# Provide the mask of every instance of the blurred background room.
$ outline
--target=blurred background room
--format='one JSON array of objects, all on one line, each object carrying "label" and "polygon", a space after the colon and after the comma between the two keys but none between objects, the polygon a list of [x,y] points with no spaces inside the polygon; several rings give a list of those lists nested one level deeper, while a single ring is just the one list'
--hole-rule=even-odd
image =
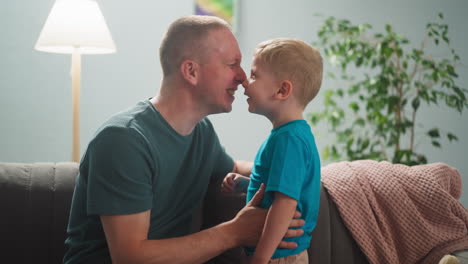
[{"label": "blurred background room", "polygon": [[[55,162],[71,160],[72,124],[72,100],[70,74],[71,56],[37,51],[34,47],[55,0],[21,0],[3,2],[0,11],[1,38],[0,45],[0,162]],[[81,156],[98,127],[113,114],[157,94],[162,76],[158,53],[160,41],[169,24],[180,16],[194,14],[195,0],[149,1],[97,0],[116,47],[116,53],[101,55],[83,55],[81,68],[80,137],[80,150]],[[237,0],[234,27],[243,56],[242,67],[249,74],[252,54],[256,45],[263,40],[279,37],[298,38],[310,43],[318,40],[317,34],[325,18],[331,16],[341,19],[347,19],[355,23],[370,23],[375,30],[382,30],[386,24],[392,24],[395,31],[404,34],[417,46],[424,37],[426,24],[436,19],[438,13],[444,13],[444,22],[449,25],[450,43],[460,57],[460,64],[456,69],[458,74],[457,83],[461,88],[468,88],[468,15],[468,1],[462,0],[439,1],[435,0],[396,0],[392,1],[376,0],[330,0],[326,1],[310,0]],[[468,112],[460,114],[443,106],[433,106],[418,116],[420,122],[430,127],[434,125],[451,131],[459,137],[456,143],[441,138],[441,148],[434,148],[430,142],[418,142],[417,149],[425,154],[429,162],[443,162],[458,169],[464,182],[462,203],[468,207]],[[271,129],[270,122],[263,117],[249,113],[243,90],[239,85],[232,113],[215,115],[210,117],[225,148],[236,159],[253,160],[256,151]],[[312,127],[320,151],[332,139],[325,128],[320,126]],[[323,93],[331,83],[324,74],[321,94],[305,109],[307,113],[322,109]],[[325,72],[331,69],[326,61]],[[323,166],[331,161],[323,160]]]}]

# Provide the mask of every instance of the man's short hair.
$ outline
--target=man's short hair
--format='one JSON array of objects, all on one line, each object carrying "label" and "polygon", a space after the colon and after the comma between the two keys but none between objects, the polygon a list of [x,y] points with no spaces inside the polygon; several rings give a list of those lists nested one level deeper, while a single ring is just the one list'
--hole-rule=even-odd
[{"label": "man's short hair", "polygon": [[202,16],[194,15],[180,18],[173,22],[169,27],[161,43],[160,50],[160,60],[164,76],[169,76],[178,69],[178,68],[183,60],[199,58],[208,52],[205,39],[209,32],[213,30],[226,28],[230,30],[229,24],[225,21],[219,18],[212,16]]},{"label": "man's short hair", "polygon": [[322,80],[323,64],[320,52],[305,42],[300,40],[284,38],[278,38],[262,42],[257,47],[253,55],[266,65],[267,69],[271,71],[277,78],[291,81],[294,87],[293,94],[304,107],[316,96],[321,86]]}]

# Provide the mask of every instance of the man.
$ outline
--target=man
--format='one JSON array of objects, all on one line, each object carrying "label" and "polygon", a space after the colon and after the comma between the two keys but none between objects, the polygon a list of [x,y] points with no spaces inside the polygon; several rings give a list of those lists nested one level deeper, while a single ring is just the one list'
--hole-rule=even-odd
[{"label": "man", "polygon": [[[264,189],[233,220],[194,234],[190,234],[190,222],[197,206],[203,199],[210,181],[231,171],[246,175],[250,173],[251,163],[232,160],[224,151],[210,122],[206,115],[231,111],[235,92],[238,85],[246,81],[245,73],[240,66],[241,54],[236,40],[228,26],[223,20],[212,17],[191,16],[176,20],[169,28],[160,46],[160,58],[163,71],[163,78],[158,96],[141,102],[134,107],[113,117],[102,126],[90,143],[81,163],[73,200],[66,244],[69,248],[65,255],[64,263],[115,263],[201,263],[231,248],[241,245],[254,245],[261,234],[266,211],[253,207],[261,201]],[[291,226],[303,226],[303,220],[292,220]],[[290,230],[288,236],[300,235],[303,230]],[[281,247],[292,248],[296,245],[282,241]]]}]

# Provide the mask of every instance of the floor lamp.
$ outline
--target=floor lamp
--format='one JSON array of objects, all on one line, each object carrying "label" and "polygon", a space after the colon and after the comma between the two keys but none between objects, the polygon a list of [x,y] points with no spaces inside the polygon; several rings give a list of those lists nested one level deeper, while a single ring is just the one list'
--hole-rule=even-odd
[{"label": "floor lamp", "polygon": [[116,51],[114,43],[98,4],[95,0],[56,0],[42,30],[35,46],[36,50],[55,53],[59,53],[72,54],[71,78],[72,80],[72,111],[73,115],[72,142],[72,161],[79,162],[80,156],[80,138],[79,134],[80,114],[80,91],[81,69],[81,54],[101,54],[112,53]]}]

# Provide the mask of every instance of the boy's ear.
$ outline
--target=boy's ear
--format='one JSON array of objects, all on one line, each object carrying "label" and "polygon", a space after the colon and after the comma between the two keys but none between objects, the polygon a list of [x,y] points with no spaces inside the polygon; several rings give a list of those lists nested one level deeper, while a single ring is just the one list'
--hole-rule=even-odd
[{"label": "boy's ear", "polygon": [[288,98],[292,93],[293,89],[293,85],[291,81],[287,80],[282,80],[281,83],[280,87],[277,91],[275,97],[278,99],[283,100]]},{"label": "boy's ear", "polygon": [[198,83],[199,71],[199,64],[192,60],[184,60],[180,65],[180,71],[183,78],[188,82],[193,85],[195,85]]}]

